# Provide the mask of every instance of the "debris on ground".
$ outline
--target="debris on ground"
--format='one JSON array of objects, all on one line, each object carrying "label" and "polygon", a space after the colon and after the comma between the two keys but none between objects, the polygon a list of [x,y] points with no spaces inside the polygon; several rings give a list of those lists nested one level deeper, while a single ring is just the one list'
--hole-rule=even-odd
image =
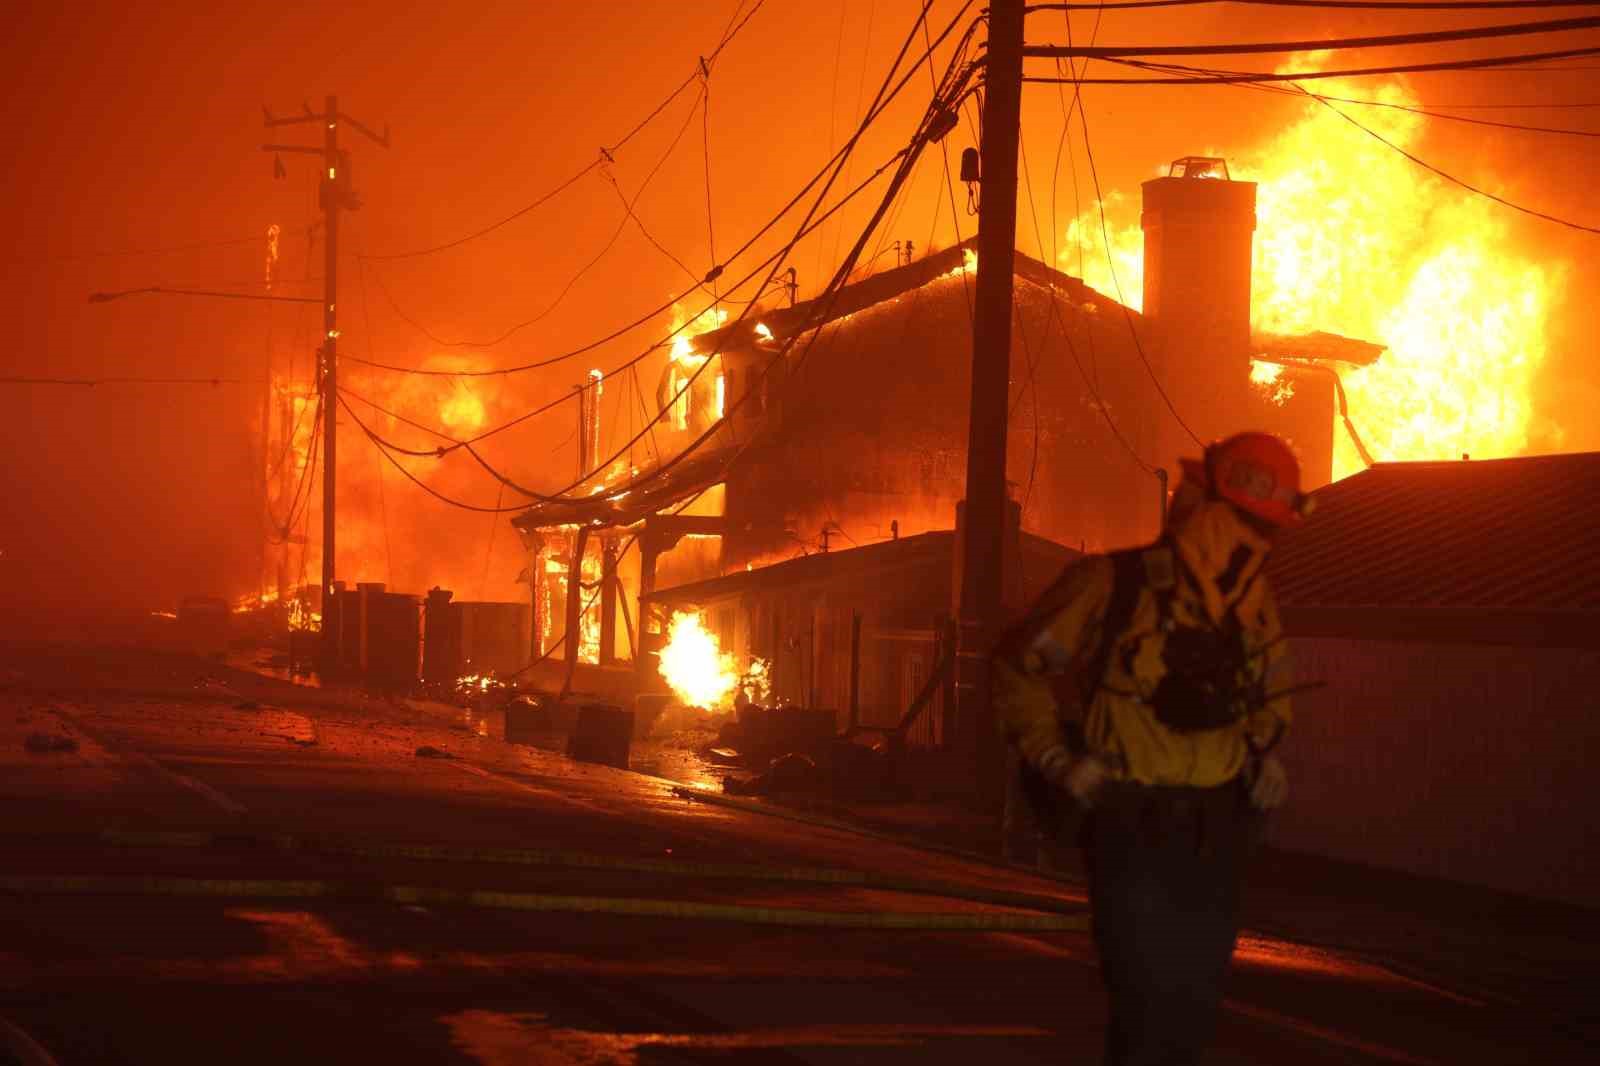
[{"label": "debris on ground", "polygon": [[744,761],[742,756],[736,749],[725,747],[713,747],[706,750],[705,754],[709,762],[720,765],[738,765]]},{"label": "debris on ground", "polygon": [[40,733],[36,732],[28,735],[24,743],[25,750],[34,753],[71,753],[79,750],[79,744],[77,740],[66,735]]},{"label": "debris on ground", "polygon": [[815,760],[804,754],[791,752],[774,759],[767,770],[751,778],[738,778],[730,776],[724,780],[724,792],[736,795],[770,795],[821,790],[823,779]]},{"label": "debris on ground", "polygon": [[653,714],[649,734],[661,738],[675,738],[684,734],[699,735],[706,740],[717,731],[723,717],[701,708],[685,706],[680,703],[674,702],[661,708],[659,712]]},{"label": "debris on ground", "polygon": [[421,758],[427,758],[446,759],[455,758],[450,753],[441,749],[429,745],[425,745],[416,749],[415,756]]}]

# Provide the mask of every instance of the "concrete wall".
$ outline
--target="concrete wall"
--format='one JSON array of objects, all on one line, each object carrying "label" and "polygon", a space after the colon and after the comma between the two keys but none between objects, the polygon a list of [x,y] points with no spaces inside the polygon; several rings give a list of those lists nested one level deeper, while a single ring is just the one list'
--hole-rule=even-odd
[{"label": "concrete wall", "polygon": [[1327,680],[1329,687],[1297,697],[1294,727],[1281,752],[1291,775],[1291,804],[1276,818],[1271,840],[1276,846],[1591,906],[1600,899],[1600,651],[1296,637],[1291,642],[1299,680]]}]

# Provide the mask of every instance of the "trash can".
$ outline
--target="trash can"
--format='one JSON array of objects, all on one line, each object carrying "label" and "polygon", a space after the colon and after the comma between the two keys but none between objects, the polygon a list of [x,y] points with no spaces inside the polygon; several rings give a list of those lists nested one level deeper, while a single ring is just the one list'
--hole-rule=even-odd
[{"label": "trash can", "polygon": [[507,704],[504,713],[506,743],[553,747],[555,737],[571,726],[563,707],[554,696],[545,694],[530,694],[516,697]]},{"label": "trash can", "polygon": [[633,712],[615,704],[599,703],[586,703],[578,706],[576,720],[568,744],[568,755],[575,760],[612,766],[623,769],[627,768],[633,730],[634,716]]}]

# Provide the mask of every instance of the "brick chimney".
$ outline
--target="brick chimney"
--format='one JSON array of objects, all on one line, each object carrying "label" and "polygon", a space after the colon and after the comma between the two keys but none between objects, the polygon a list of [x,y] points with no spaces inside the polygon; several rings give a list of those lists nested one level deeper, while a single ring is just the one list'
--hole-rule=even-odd
[{"label": "brick chimney", "polygon": [[[1255,220],[1256,183],[1230,180],[1225,159],[1187,156],[1172,163],[1167,176],[1144,182],[1142,223],[1145,239],[1143,306],[1153,344],[1150,358],[1174,406],[1198,436],[1208,440],[1241,429],[1249,396],[1252,243]],[[1193,452],[1193,442],[1174,425],[1177,437],[1162,433],[1181,452]],[[1177,452],[1163,445],[1162,463]]]}]

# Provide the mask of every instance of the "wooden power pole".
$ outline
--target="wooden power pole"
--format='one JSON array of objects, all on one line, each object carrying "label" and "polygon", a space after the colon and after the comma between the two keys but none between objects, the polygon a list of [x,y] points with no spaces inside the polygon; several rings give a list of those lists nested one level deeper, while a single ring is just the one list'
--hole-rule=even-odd
[{"label": "wooden power pole", "polygon": [[973,334],[973,351],[964,530],[961,546],[956,691],[960,743],[974,756],[980,797],[996,798],[1002,754],[989,700],[988,653],[1001,621],[1007,502],[1006,482],[1007,428],[1025,0],[991,0],[980,150],[980,198]]},{"label": "wooden power pole", "polygon": [[337,635],[331,623],[336,570],[337,394],[338,227],[341,210],[357,210],[362,205],[352,186],[348,154],[339,148],[338,129],[343,121],[385,148],[390,146],[387,126],[381,136],[338,110],[337,96],[330,95],[325,98],[325,111],[319,115],[306,104],[303,115],[276,119],[269,111],[264,118],[267,127],[316,122],[324,125],[323,146],[264,144],[263,151],[319,155],[326,173],[320,178],[319,199],[324,215],[325,251],[324,286],[324,332],[319,352],[319,387],[323,421],[323,526],[321,580],[324,666],[331,665],[337,653]]}]

